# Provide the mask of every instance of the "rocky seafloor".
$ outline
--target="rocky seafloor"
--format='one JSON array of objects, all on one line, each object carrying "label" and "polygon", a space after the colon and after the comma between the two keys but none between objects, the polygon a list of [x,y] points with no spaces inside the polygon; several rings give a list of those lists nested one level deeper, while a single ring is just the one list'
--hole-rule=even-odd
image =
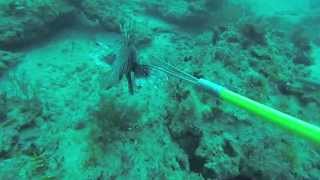
[{"label": "rocky seafloor", "polygon": [[320,178],[320,147],[289,133],[217,98],[203,92],[189,84],[153,70],[147,78],[137,79],[134,95],[129,94],[126,79],[110,88],[104,88],[104,81],[113,67],[110,62],[120,60],[125,25],[130,25],[130,32],[134,37],[134,43],[139,61],[146,63],[159,60],[165,61],[198,78],[206,78],[229,88],[234,91],[314,124],[320,125],[320,12],[320,0],[277,1],[189,0],[152,0],[148,1],[102,0],[9,0],[0,2],[0,179],[8,180],[35,179],[197,179],[235,180],[274,179],[293,179],[314,180]]}]

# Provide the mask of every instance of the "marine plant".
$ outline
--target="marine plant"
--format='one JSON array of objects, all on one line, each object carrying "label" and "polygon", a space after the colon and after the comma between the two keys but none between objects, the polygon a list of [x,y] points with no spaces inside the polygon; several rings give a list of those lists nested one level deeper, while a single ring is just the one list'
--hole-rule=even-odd
[{"label": "marine plant", "polygon": [[53,180],[58,179],[56,175],[47,170],[49,170],[49,158],[47,154],[43,151],[36,151],[38,150],[34,151],[29,155],[31,159],[30,164],[31,162],[31,174],[32,178],[37,178],[43,180]]},{"label": "marine plant", "polygon": [[43,153],[38,153],[34,152],[31,156],[32,170],[32,174],[36,175],[40,175],[44,173],[48,168],[48,163],[46,155]]},{"label": "marine plant", "polygon": [[[23,118],[19,120],[16,118],[7,118],[5,122],[0,125],[4,127],[13,125],[17,126],[16,128],[20,130],[24,128],[28,128],[34,125],[35,120],[43,114],[44,107],[38,91],[38,86],[32,83],[31,82],[24,73],[20,74],[15,73],[11,73],[8,77],[8,83],[5,90],[6,96],[2,101],[3,106],[7,108],[7,110],[15,110]],[[2,115],[5,115],[5,109],[2,109]]]},{"label": "marine plant", "polygon": [[119,102],[119,101],[116,97],[108,96],[101,96],[96,108],[96,109],[91,112],[91,116],[93,120],[93,124],[91,134],[92,140],[98,144],[99,144],[104,148],[106,144],[110,142],[115,141],[122,135],[126,132],[132,130],[140,117],[141,113],[134,107],[125,105]]}]

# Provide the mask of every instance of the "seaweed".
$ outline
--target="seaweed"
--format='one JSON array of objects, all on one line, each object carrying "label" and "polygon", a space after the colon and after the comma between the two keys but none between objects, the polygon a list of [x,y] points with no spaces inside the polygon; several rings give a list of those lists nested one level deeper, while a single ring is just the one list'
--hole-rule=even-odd
[{"label": "seaweed", "polygon": [[46,151],[40,151],[39,149],[35,149],[29,156],[31,159],[30,164],[31,162],[31,174],[30,174],[32,177],[33,178],[37,177],[38,179],[45,180],[53,180],[58,179],[57,176],[49,171],[49,155],[44,152]]},{"label": "seaweed", "polygon": [[[44,107],[41,99],[37,90],[38,86],[31,83],[29,79],[27,79],[25,74],[23,73],[19,75],[15,73],[11,73],[8,77],[8,84],[5,89],[6,94],[4,98],[2,94],[2,106],[5,108],[0,110],[3,117],[7,118],[0,124],[0,128],[1,127],[15,126],[15,129],[21,131],[35,127],[36,123],[35,124],[36,119],[43,115]],[[16,110],[16,116],[20,116],[24,118],[7,117],[8,110]]]},{"label": "seaweed", "polygon": [[33,175],[40,175],[44,173],[48,168],[48,163],[49,165],[46,155],[43,153],[35,153],[31,155],[32,169],[33,169],[32,172]]},{"label": "seaweed", "polygon": [[124,132],[128,132],[134,128],[137,121],[140,118],[141,114],[135,107],[125,105],[120,103],[118,99],[114,97],[110,97],[102,96],[99,101],[95,110],[91,111],[91,116],[93,120],[93,125],[91,135],[94,142],[104,148],[106,144],[117,140]]},{"label": "seaweed", "polygon": [[19,75],[16,73],[11,73],[8,77],[11,86],[9,90],[13,92],[14,93],[14,97],[19,97],[20,100],[23,106],[22,105],[21,111],[24,112],[31,112],[31,115],[38,116],[42,114],[43,110],[42,102],[39,95],[38,89],[38,85],[33,83],[27,78],[26,73],[27,72],[23,72]]}]

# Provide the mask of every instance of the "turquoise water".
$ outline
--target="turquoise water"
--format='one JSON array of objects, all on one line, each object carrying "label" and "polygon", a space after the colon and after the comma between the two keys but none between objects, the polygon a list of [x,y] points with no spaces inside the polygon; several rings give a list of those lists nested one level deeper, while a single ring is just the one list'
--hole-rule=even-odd
[{"label": "turquoise water", "polygon": [[[303,126],[295,125],[288,131],[288,127],[294,123],[270,123],[280,119],[260,108],[227,93],[224,88],[314,125],[316,130],[320,125],[320,0],[314,0],[262,0],[258,1],[250,0],[179,0],[173,1],[165,0],[133,1],[115,0],[10,0],[0,2],[0,180],[42,179],[81,179],[85,180],[120,179],[166,179],[219,180],[294,179],[315,180],[320,178],[319,130],[307,136],[303,133],[312,131]],[[210,93],[199,85],[199,79],[205,79],[223,86]]]}]

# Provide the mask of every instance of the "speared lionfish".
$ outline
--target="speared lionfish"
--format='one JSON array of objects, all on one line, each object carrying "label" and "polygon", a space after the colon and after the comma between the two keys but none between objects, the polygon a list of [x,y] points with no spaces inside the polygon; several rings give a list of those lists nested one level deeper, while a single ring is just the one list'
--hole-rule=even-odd
[{"label": "speared lionfish", "polygon": [[110,87],[118,83],[123,77],[125,75],[127,79],[128,85],[128,87],[130,94],[134,94],[135,81],[135,77],[144,77],[149,75],[149,68],[147,65],[143,65],[138,62],[137,54],[137,50],[135,44],[135,38],[133,33],[132,30],[131,24],[120,25],[121,32],[123,36],[122,39],[121,43],[121,47],[117,56],[117,58],[112,67],[112,71],[107,83],[110,83],[109,86]]}]

